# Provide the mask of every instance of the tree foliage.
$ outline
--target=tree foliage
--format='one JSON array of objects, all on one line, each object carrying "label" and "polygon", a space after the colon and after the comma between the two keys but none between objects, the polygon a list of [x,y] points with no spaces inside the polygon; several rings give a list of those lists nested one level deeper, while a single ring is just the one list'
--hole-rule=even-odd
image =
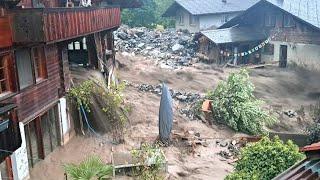
[{"label": "tree foliage", "polygon": [[175,22],[171,19],[161,17],[162,15],[165,11],[173,2],[173,0],[142,0],[143,4],[144,5],[140,8],[132,9],[124,9],[122,12],[122,23],[126,24],[133,27],[143,26],[146,27],[155,27],[157,24],[162,25],[166,27],[172,27],[174,23]]},{"label": "tree foliage", "polygon": [[143,143],[140,149],[136,150],[132,150],[132,153],[131,151],[133,157],[138,163],[142,165],[143,166],[137,166],[135,170],[136,170],[136,174],[138,178],[138,179],[145,180],[161,180],[166,179],[162,176],[161,171],[164,167],[165,160],[165,156],[164,153],[157,144],[155,144]]},{"label": "tree foliage", "polygon": [[320,99],[315,105],[311,105],[310,108],[310,114],[313,120],[313,123],[309,126],[307,127],[308,141],[310,144],[315,143],[320,141]]},{"label": "tree foliage", "polygon": [[311,124],[311,125],[307,127],[308,141],[309,144],[316,143],[320,141],[320,123],[315,123]]},{"label": "tree foliage", "polygon": [[76,86],[71,88],[70,89],[67,95],[71,100],[75,100],[78,107],[79,109],[81,105],[82,106],[84,107],[86,111],[90,112],[91,96],[95,90],[94,86],[94,82],[90,80],[87,80]]},{"label": "tree foliage", "polygon": [[243,132],[256,135],[258,134],[262,134],[265,132],[263,128],[265,124],[271,124],[276,121],[274,117],[260,107],[263,101],[257,99],[253,94],[254,89],[254,85],[250,82],[249,77],[249,73],[244,69],[243,69],[236,73],[231,73],[227,80],[220,82],[214,92],[209,92],[206,98],[212,100],[213,112],[213,119],[218,122],[226,125],[237,131]]},{"label": "tree foliage", "polygon": [[105,165],[99,157],[93,156],[86,159],[78,165],[74,164],[68,164],[64,165],[64,169],[68,176],[74,180],[90,180],[99,179],[97,180],[111,178],[112,173],[113,171],[113,167],[109,165]]},{"label": "tree foliage", "polygon": [[273,178],[293,165],[304,158],[304,155],[299,152],[299,149],[290,139],[286,144],[277,137],[271,139],[264,137],[259,142],[255,143],[249,144],[241,150],[240,157],[236,164],[235,168],[235,172],[231,174],[226,177],[227,180],[250,179],[261,179],[268,180]]},{"label": "tree foliage", "polygon": [[130,107],[124,103],[123,92],[125,88],[125,83],[121,83],[117,85],[111,85],[111,88],[107,90],[104,86],[98,83],[91,80],[88,80],[78,84],[70,89],[67,95],[71,100],[75,101],[79,109],[82,105],[87,112],[91,112],[93,107],[93,102],[98,103],[108,122],[112,125],[112,130],[114,141],[119,142],[123,142],[124,128],[128,120],[127,114],[130,112]]}]

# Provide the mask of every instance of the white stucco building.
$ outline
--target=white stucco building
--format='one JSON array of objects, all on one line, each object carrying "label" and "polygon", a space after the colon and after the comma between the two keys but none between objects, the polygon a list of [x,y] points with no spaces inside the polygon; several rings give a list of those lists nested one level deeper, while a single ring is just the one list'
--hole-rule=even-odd
[{"label": "white stucco building", "polygon": [[175,17],[176,21],[175,26],[177,30],[187,30],[192,33],[198,32],[202,30],[211,29],[215,29],[219,27],[244,11],[257,2],[257,0],[176,0],[167,10],[163,15],[165,17]]}]

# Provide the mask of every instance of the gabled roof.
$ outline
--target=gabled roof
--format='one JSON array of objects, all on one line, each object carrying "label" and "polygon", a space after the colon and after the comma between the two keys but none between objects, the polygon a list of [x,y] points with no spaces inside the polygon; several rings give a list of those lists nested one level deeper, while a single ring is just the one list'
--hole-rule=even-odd
[{"label": "gabled roof", "polygon": [[253,28],[241,27],[236,26],[231,28],[219,29],[213,30],[201,31],[201,33],[213,42],[217,44],[222,44],[240,42],[246,42],[259,40],[263,40],[267,38],[267,36],[263,33],[261,31],[252,29]]},{"label": "gabled roof", "polygon": [[215,14],[223,13],[238,12],[244,11],[257,2],[259,1],[257,0],[226,0],[226,2],[223,2],[223,0],[175,0],[175,1],[167,10],[163,15],[164,17],[174,16],[179,6],[183,8],[189,12],[194,15]]},{"label": "gabled roof", "polygon": [[293,15],[310,24],[318,28],[320,28],[320,1],[318,0],[269,0],[265,0],[268,2]]},{"label": "gabled roof", "polygon": [[277,8],[282,11],[286,12],[292,15],[298,19],[316,28],[320,29],[320,1],[318,0],[261,0],[253,6],[248,9],[240,15],[232,19],[220,27],[220,28],[224,28],[233,26],[234,25],[240,20],[241,20],[242,16],[259,6],[264,5],[270,5]]}]

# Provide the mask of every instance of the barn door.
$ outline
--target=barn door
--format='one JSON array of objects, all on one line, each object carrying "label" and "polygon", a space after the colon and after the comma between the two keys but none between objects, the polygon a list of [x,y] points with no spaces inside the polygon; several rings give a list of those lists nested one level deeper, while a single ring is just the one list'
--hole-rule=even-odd
[{"label": "barn door", "polygon": [[279,63],[279,67],[284,68],[287,66],[287,45],[280,45],[280,52]]}]

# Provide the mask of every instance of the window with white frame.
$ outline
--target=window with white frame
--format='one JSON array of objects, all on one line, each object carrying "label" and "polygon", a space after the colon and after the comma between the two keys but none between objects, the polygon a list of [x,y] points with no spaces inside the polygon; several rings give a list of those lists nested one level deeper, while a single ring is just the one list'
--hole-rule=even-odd
[{"label": "window with white frame", "polygon": [[274,27],[276,23],[276,16],[277,15],[268,13],[266,14],[265,15],[265,26],[270,27]]},{"label": "window with white frame", "polygon": [[197,16],[191,15],[190,13],[190,25],[196,25],[197,20]]},{"label": "window with white frame", "polygon": [[285,27],[294,27],[295,25],[294,20],[292,16],[288,14],[284,14],[283,25]]},{"label": "window with white frame", "polygon": [[230,16],[227,14],[228,15],[223,15],[221,22],[224,23],[228,22],[230,20]]},{"label": "window with white frame", "polygon": [[184,23],[184,15],[181,11],[179,14],[178,12],[178,20],[180,25],[183,25]]}]

